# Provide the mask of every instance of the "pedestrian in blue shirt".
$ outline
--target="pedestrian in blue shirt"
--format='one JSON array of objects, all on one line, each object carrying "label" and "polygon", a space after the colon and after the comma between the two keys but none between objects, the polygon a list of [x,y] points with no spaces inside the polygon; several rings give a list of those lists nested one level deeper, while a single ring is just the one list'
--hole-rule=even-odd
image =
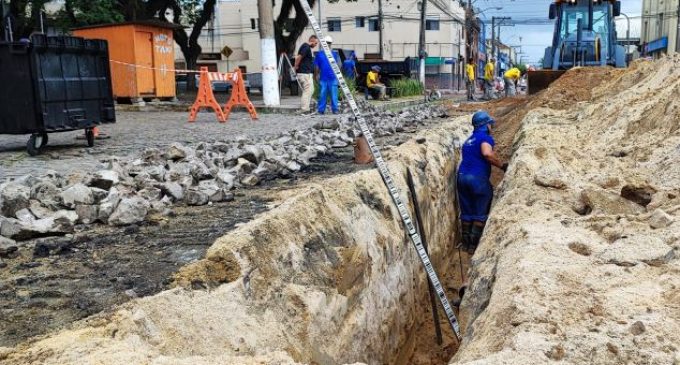
[{"label": "pedestrian in blue shirt", "polygon": [[356,69],[356,56],[354,52],[352,51],[349,56],[343,63],[342,67],[343,73],[346,79],[351,80],[355,79],[357,74]]},{"label": "pedestrian in blue shirt", "polygon": [[[326,56],[325,52],[321,51],[316,55],[314,62],[317,69],[317,78],[320,85],[320,89],[317,112],[324,115],[326,108],[328,95],[330,95],[331,99],[331,109],[334,115],[339,113],[338,102],[338,85],[337,80],[330,63]],[[332,52],[333,57],[338,65],[340,64],[339,57],[336,52]],[[332,40],[331,36],[326,36],[325,40],[330,49]]]},{"label": "pedestrian in blue shirt", "polygon": [[490,211],[493,194],[493,188],[489,180],[492,165],[506,171],[508,164],[501,162],[493,150],[495,142],[491,134],[491,127],[496,123],[486,111],[478,111],[472,116],[473,133],[465,142],[462,147],[462,160],[458,170],[457,181],[458,196],[461,214],[463,245],[468,252],[473,253],[479,242]]}]

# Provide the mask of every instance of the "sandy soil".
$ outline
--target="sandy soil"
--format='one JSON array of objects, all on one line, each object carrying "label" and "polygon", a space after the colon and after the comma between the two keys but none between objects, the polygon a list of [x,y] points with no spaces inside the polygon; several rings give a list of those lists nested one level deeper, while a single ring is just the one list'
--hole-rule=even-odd
[{"label": "sandy soil", "polygon": [[601,69],[577,69],[568,72],[549,89],[528,99],[519,129],[514,139],[510,169],[498,189],[498,196],[481,245],[475,255],[470,291],[463,302],[462,316],[466,326],[465,341],[452,362],[458,364],[517,364],[558,362],[564,364],[673,364],[680,360],[678,349],[680,326],[678,307],[680,231],[680,190],[680,98],[680,57],[676,56],[653,62],[637,62],[625,70]]}]

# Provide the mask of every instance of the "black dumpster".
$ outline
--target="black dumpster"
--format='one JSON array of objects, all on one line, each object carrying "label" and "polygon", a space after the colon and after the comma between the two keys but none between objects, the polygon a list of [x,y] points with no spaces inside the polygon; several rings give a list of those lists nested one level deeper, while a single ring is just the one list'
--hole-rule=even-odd
[{"label": "black dumpster", "polygon": [[88,146],[93,146],[95,138],[93,128],[102,123],[115,123],[115,114],[111,84],[107,41],[101,40],[83,39],[78,37],[33,35],[30,40],[11,43],[0,43],[0,134],[31,134],[27,147],[30,155],[37,155],[47,143],[47,133],[70,131],[84,129]]}]

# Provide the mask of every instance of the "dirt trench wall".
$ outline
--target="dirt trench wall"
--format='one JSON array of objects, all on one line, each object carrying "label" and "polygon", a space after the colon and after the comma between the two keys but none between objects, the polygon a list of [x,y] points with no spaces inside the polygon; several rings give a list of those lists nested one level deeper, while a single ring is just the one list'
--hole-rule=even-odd
[{"label": "dirt trench wall", "polygon": [[680,154],[680,56],[656,62],[641,62],[621,71],[592,91],[591,100],[560,109],[540,108],[529,111],[516,138],[512,162],[501,187],[480,247],[474,256],[470,288],[463,302],[462,317],[466,325],[464,342],[451,364],[680,364]]},{"label": "dirt trench wall", "polygon": [[[179,287],[153,296],[132,301],[110,314],[98,316],[76,324],[73,328],[0,353],[3,364],[205,364],[298,363],[337,364],[359,362],[370,364],[396,363],[406,357],[408,337],[417,316],[429,316],[429,307],[421,304],[426,285],[425,273],[376,170],[372,169],[328,179],[302,187],[273,209],[216,241],[203,260],[181,269],[175,279]],[[455,220],[451,179],[454,168],[452,146],[453,135],[463,138],[468,129],[466,119],[462,118],[424,133],[419,143],[413,140],[385,153],[404,199],[408,197],[405,182],[405,168],[409,166],[414,175],[434,263],[442,275],[452,265],[445,258],[452,257]]]}]

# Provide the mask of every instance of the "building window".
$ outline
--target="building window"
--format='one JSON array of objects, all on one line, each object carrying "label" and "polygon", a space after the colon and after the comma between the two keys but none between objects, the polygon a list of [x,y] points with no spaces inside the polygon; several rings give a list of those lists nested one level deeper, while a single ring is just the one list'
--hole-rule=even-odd
[{"label": "building window", "polygon": [[365,27],[365,17],[357,17],[356,16],[355,21],[356,28],[361,28]]},{"label": "building window", "polygon": [[428,16],[426,20],[426,30],[436,31],[440,30],[440,21],[438,16]]},{"label": "building window", "polygon": [[251,29],[256,29],[256,19],[254,18],[250,18],[250,21]]},{"label": "building window", "polygon": [[328,27],[328,31],[331,32],[340,32],[341,30],[341,19],[339,18],[328,18],[327,21]]},{"label": "building window", "polygon": [[379,20],[376,18],[372,18],[374,19],[369,19],[368,24],[369,31],[379,31]]}]

